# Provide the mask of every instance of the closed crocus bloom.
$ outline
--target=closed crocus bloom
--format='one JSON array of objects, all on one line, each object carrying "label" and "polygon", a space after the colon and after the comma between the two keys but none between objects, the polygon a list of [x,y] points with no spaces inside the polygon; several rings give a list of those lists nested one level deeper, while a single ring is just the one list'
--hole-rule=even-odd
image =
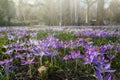
[{"label": "closed crocus bloom", "polygon": [[107,49],[113,49],[114,45],[114,43],[110,43],[112,44],[108,44],[106,45]]},{"label": "closed crocus bloom", "polygon": [[120,54],[120,44],[117,44],[117,47],[116,52],[119,52]]},{"label": "closed crocus bloom", "polygon": [[72,51],[71,54],[72,59],[76,59],[76,52],[74,51]]},{"label": "closed crocus bloom", "polygon": [[111,61],[114,57],[115,59],[115,55],[109,54],[107,56]]},{"label": "closed crocus bloom", "polygon": [[69,55],[67,55],[63,57],[63,60],[69,60]]}]

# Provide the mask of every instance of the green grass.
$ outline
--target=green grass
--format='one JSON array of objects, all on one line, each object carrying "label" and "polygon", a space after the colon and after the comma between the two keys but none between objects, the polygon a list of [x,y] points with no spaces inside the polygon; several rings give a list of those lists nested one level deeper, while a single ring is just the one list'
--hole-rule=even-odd
[{"label": "green grass", "polygon": [[2,46],[6,44],[7,40],[7,38],[5,37],[0,37],[0,55],[2,52]]}]

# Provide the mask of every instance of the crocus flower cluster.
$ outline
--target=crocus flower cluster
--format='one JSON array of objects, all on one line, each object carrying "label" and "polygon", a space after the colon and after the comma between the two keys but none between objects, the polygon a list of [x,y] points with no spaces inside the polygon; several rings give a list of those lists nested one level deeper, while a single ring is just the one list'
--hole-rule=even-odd
[{"label": "crocus flower cluster", "polygon": [[29,42],[33,43],[33,49],[34,55],[36,55],[37,57],[37,55],[41,56],[45,55],[46,56],[54,56],[58,54],[57,50],[55,49],[60,47],[60,43],[58,39],[57,39],[52,35],[50,35],[46,38],[48,39],[40,40],[34,40]]},{"label": "crocus flower cluster", "polygon": [[[0,64],[5,67],[6,71],[6,73],[7,75],[11,66],[11,64],[10,63],[19,58],[21,62],[20,61],[21,65],[26,65],[37,64],[39,63],[37,60],[36,62],[36,57],[40,57],[40,62],[41,63],[43,62],[42,59],[43,55],[45,57],[51,57],[51,59],[56,56],[60,53],[58,49],[63,48],[65,51],[68,47],[70,51],[70,53],[69,54],[65,53],[63,58],[65,60],[75,60],[82,59],[82,64],[84,65],[89,64],[93,66],[95,71],[96,76],[98,80],[112,80],[112,76],[109,74],[107,76],[103,76],[104,73],[109,73],[115,72],[115,70],[111,70],[111,62],[114,57],[115,59],[115,56],[111,53],[108,52],[113,51],[119,53],[120,51],[120,44],[117,44],[117,47],[115,43],[110,43],[98,46],[94,46],[93,43],[92,38],[78,38],[74,40],[67,41],[63,41],[58,39],[54,37],[54,34],[50,34],[47,38],[39,40],[34,39],[34,38],[37,34],[37,32],[35,32],[38,28],[31,29],[27,27],[24,30],[21,28],[7,29],[9,28],[0,28],[0,36],[5,31],[8,33],[4,34],[8,37],[8,41],[12,41],[6,45],[3,45],[2,49],[3,51],[2,55],[7,55],[8,57],[9,58],[2,61],[0,61]],[[88,29],[81,27],[79,28],[83,28],[81,31],[79,30],[74,33],[74,35],[79,36],[79,35],[91,37],[109,37],[113,36],[117,37],[120,36],[120,33],[116,31],[113,31],[105,30],[107,28],[107,29],[110,27],[105,27],[103,28],[104,30],[98,30],[102,27],[90,27],[89,25]],[[80,50],[81,46],[84,50]],[[65,26],[61,29],[61,30],[65,28]],[[47,26],[45,29],[49,29]],[[117,27],[116,30],[120,28],[118,27]],[[97,30],[93,30],[97,28],[98,28]],[[54,27],[55,28],[54,30],[58,29]],[[43,29],[42,27],[41,29]],[[50,29],[52,29],[51,27]]]},{"label": "crocus flower cluster", "polygon": [[8,31],[6,35],[7,35],[9,41],[10,40],[16,40],[17,39],[18,40],[25,37],[26,38],[30,38],[30,37],[34,38],[37,34],[37,32],[31,32],[27,30],[12,30]]},{"label": "crocus flower cluster", "polygon": [[81,31],[81,30],[75,32],[74,35],[77,36],[82,36],[95,37],[114,37],[118,36],[116,37],[120,36],[120,32],[111,31],[99,30],[91,30],[85,29]]},{"label": "crocus flower cluster", "polygon": [[58,39],[57,39],[53,37],[55,36],[51,35],[47,37],[47,39],[40,40],[36,40],[30,39],[27,41],[17,41],[17,43],[7,44],[9,45],[5,45],[4,44],[3,49],[6,51],[2,53],[5,55],[6,55],[6,54],[10,56],[10,57],[19,58],[20,58],[22,62],[23,62],[27,61],[25,62],[30,63],[28,62],[33,63],[33,61],[36,55],[37,56],[49,56],[53,57],[57,55],[58,55],[58,53],[56,49],[57,47],[58,49],[60,45],[59,45],[60,43]]},{"label": "crocus flower cluster", "polygon": [[59,45],[61,45],[62,48],[66,48],[75,49],[78,47],[82,46],[83,47],[87,45],[93,45],[94,42],[90,40],[93,40],[90,38],[85,38],[87,39],[81,38],[76,38],[78,39],[67,41],[61,41]]},{"label": "crocus flower cluster", "polygon": [[64,57],[63,59],[66,60],[74,59],[78,59],[82,57],[80,53],[80,50],[76,51],[73,51],[69,54]]},{"label": "crocus flower cluster", "polygon": [[[113,80],[112,79],[111,77],[111,76],[103,78],[105,77],[101,74],[107,73],[112,73],[116,71],[117,70],[110,70],[111,62],[110,61],[115,57],[109,57],[110,59],[109,60],[105,59],[105,58],[104,54],[100,54],[94,58],[93,63],[95,66],[94,65],[96,74],[98,80],[104,80],[102,79],[107,80],[109,80],[109,79],[110,77],[111,79],[110,80]],[[111,74],[107,74],[109,75]]]},{"label": "crocus flower cluster", "polygon": [[120,26],[62,26],[66,29],[95,29],[93,30],[98,29],[105,30],[103,29],[112,30],[120,30]]},{"label": "crocus flower cluster", "polygon": [[[82,64],[86,65],[84,64],[89,64],[93,65],[93,66],[95,70],[96,76],[98,80],[103,80],[104,78],[102,74],[106,73],[111,73],[116,71],[117,70],[112,70],[110,69],[111,61],[114,57],[115,59],[115,56],[111,54],[107,54],[109,53],[106,51],[107,50],[111,48],[111,46],[102,46],[104,48],[105,47],[107,48],[105,50],[100,48],[102,47],[100,46],[101,47],[95,46],[87,45],[83,47],[86,49],[84,54],[81,54],[79,50],[77,52],[73,51],[72,50],[71,54],[66,55],[63,59],[65,60],[76,59],[80,59],[81,57],[82,61],[83,59]],[[107,75],[105,78],[105,80],[108,80],[111,76],[108,77]],[[109,79],[111,80],[113,78]],[[105,56],[106,54],[106,58]],[[107,74],[109,75],[111,74]]]}]

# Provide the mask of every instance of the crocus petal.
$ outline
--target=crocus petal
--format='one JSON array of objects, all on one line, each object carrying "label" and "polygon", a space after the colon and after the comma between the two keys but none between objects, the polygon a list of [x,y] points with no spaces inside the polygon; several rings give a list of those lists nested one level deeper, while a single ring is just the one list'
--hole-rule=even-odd
[{"label": "crocus petal", "polygon": [[1,65],[5,64],[5,62],[1,61],[0,62]]},{"label": "crocus petal", "polygon": [[38,64],[40,62],[32,62],[32,64]]},{"label": "crocus petal", "polygon": [[96,71],[96,76],[98,80],[103,80],[103,78],[100,72],[96,70],[95,73]]},{"label": "crocus petal", "polygon": [[115,72],[117,70],[104,70],[104,72]]},{"label": "crocus petal", "polygon": [[105,70],[106,69],[110,68],[110,64],[106,64],[105,66]]},{"label": "crocus petal", "polygon": [[113,80],[110,78],[112,78],[110,74],[108,74],[105,78],[104,80]]},{"label": "crocus petal", "polygon": [[101,68],[100,70],[100,68],[95,66],[95,69],[101,73],[103,72]]}]

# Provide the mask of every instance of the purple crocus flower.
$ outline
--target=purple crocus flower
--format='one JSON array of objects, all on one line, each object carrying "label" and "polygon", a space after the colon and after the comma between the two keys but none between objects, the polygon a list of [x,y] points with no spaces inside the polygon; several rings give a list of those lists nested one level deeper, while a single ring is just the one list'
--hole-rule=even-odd
[{"label": "purple crocus flower", "polygon": [[26,58],[26,60],[22,60],[21,59],[22,63],[21,65],[34,64],[38,64],[40,62],[36,62],[32,61],[36,58],[29,59],[31,58]]},{"label": "purple crocus flower", "polygon": [[[95,65],[96,77],[97,75],[98,80],[104,80],[102,77],[102,73],[106,73],[107,72],[111,73],[117,71],[115,70],[110,70],[110,67],[111,63],[107,60],[105,59],[104,54],[100,54],[96,57],[95,58],[93,62]],[[111,76],[108,76],[104,79],[107,80],[111,80]]]},{"label": "purple crocus flower", "polygon": [[107,46],[102,45],[102,46],[99,47],[100,51],[100,52],[105,53],[109,52],[108,51]]},{"label": "purple crocus flower", "polygon": [[87,46],[85,46],[86,50],[85,54],[84,52],[84,57],[81,59],[85,60],[83,62],[83,64],[88,64],[94,62],[94,59],[98,57],[97,56],[100,54],[97,50],[97,47]]},{"label": "purple crocus flower", "polygon": [[74,40],[74,44],[76,44],[78,46],[83,46],[85,43],[85,39],[83,38],[76,38],[78,39]]},{"label": "purple crocus flower", "polygon": [[109,73],[103,78],[102,74],[98,71],[96,71],[96,76],[98,80],[117,80],[114,78],[112,79],[111,73],[110,75]]},{"label": "purple crocus flower", "polygon": [[71,55],[65,55],[67,56],[63,57],[63,60],[70,60],[72,58]]},{"label": "purple crocus flower", "polygon": [[71,58],[74,59],[78,59],[82,57],[80,53],[80,50],[76,51],[78,52],[72,51],[71,54]]},{"label": "purple crocus flower", "polygon": [[12,59],[9,60],[5,59],[4,61],[0,61],[0,64],[3,65],[7,65],[14,60]]},{"label": "purple crocus flower", "polygon": [[55,38],[53,34],[51,34],[47,37],[46,42],[47,44],[48,42],[48,46],[51,46],[53,48],[57,48],[60,47],[56,44],[59,43],[59,39]]},{"label": "purple crocus flower", "polygon": [[112,80],[111,75],[109,74],[103,79],[103,77],[101,73],[107,72],[112,73],[110,72],[115,72],[115,70],[107,70],[108,67],[109,69],[109,66],[104,67],[106,68],[106,70],[102,71],[103,67],[101,67],[102,69],[101,69],[97,67],[95,67],[96,71],[95,69],[96,72],[96,76],[98,80],[108,80]]},{"label": "purple crocus flower", "polygon": [[114,45],[114,43],[111,43],[106,45],[107,49],[113,49]]},{"label": "purple crocus flower", "polygon": [[115,72],[117,70],[110,70],[109,67],[110,69],[109,65],[104,65],[106,66],[100,65],[99,66],[95,66],[95,69],[101,73],[110,72]]},{"label": "purple crocus flower", "polygon": [[115,56],[115,55],[110,54],[106,56],[111,60],[116,57]]},{"label": "purple crocus flower", "polygon": [[6,75],[8,75],[9,71],[9,68],[12,67],[10,64],[13,60],[12,57],[10,60],[4,59],[4,61],[0,61],[0,64],[4,66],[6,71]]},{"label": "purple crocus flower", "polygon": [[32,47],[34,48],[34,53],[32,53],[36,56],[43,56],[47,54],[43,51],[48,49],[43,46],[44,47],[36,46]]},{"label": "purple crocus flower", "polygon": [[57,50],[55,50],[52,48],[50,48],[48,52],[47,50],[47,55],[52,57],[58,55],[58,54]]},{"label": "purple crocus flower", "polygon": [[83,58],[84,57],[80,54],[80,50],[76,51],[72,51],[71,54],[67,55],[69,54],[65,55],[66,56],[62,59],[66,60],[75,59]]},{"label": "purple crocus flower", "polygon": [[105,59],[104,54],[100,54],[96,57],[95,58],[93,62],[96,66],[95,65],[95,69],[101,73],[108,72],[115,72],[117,70],[110,70],[110,65],[111,65],[109,61]]}]

